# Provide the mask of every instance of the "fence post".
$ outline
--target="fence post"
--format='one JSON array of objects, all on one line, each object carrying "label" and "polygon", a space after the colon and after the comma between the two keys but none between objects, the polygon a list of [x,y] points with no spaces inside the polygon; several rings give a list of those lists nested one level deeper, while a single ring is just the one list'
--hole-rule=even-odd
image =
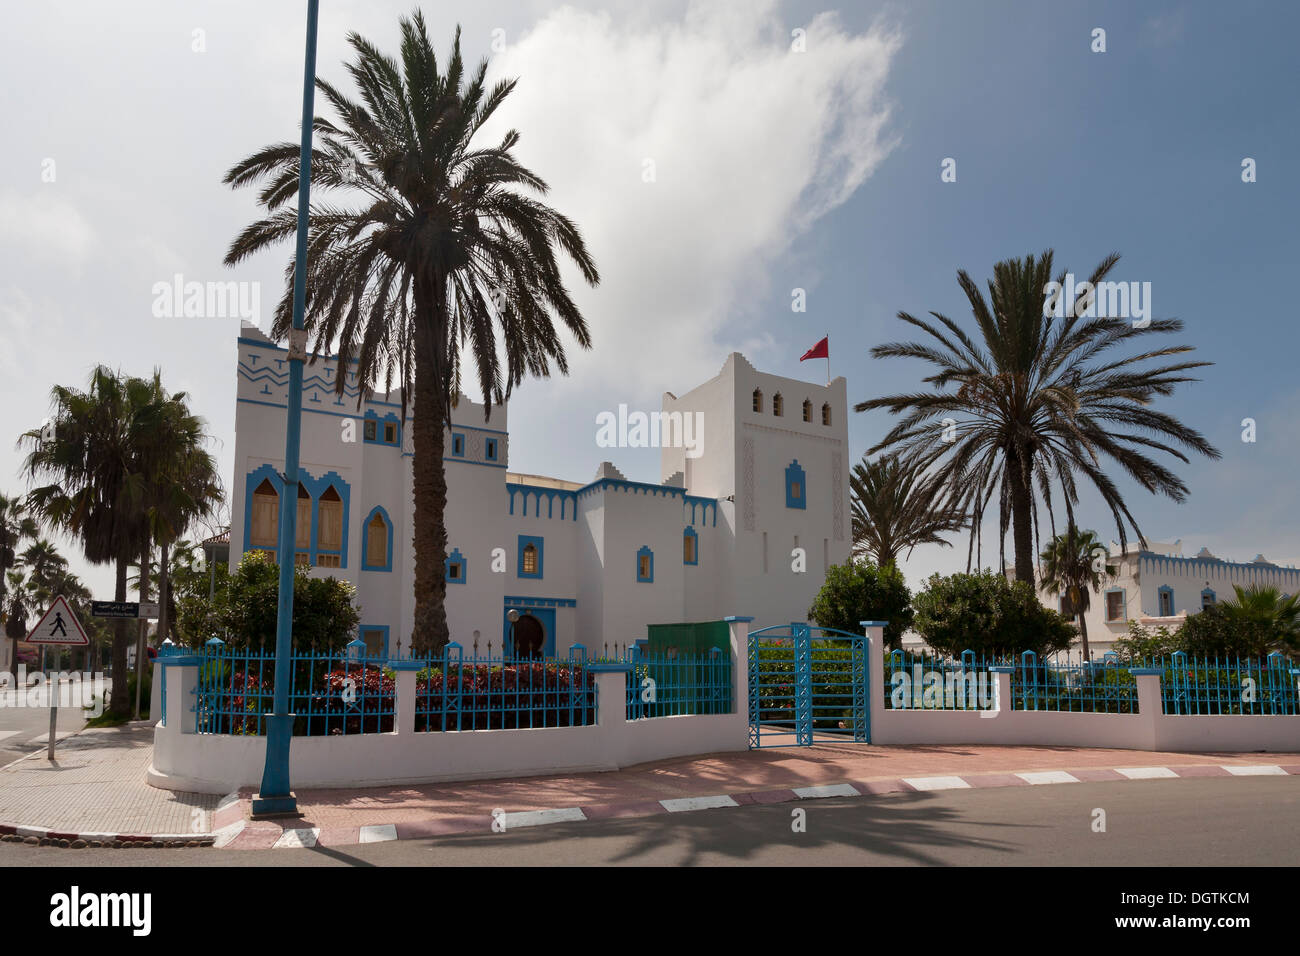
[{"label": "fence post", "polygon": [[861,621],[865,636],[865,685],[867,689],[867,728],[866,743],[888,743],[884,736],[884,725],[881,718],[885,712],[885,695],[883,679],[885,657],[888,652],[884,638],[884,631],[887,621]]},{"label": "fence post", "polygon": [[[749,692],[750,667],[749,662],[749,626],[753,621],[754,617],[733,615],[722,618],[729,627],[729,640],[732,664],[731,693],[736,714],[750,711],[751,722],[756,721],[756,711],[750,707]],[[754,707],[758,706],[755,700]]]},{"label": "fence post", "polygon": [[199,704],[198,693],[199,671],[204,658],[198,655],[171,655],[164,660],[159,657],[159,663],[169,671],[167,679],[169,683],[166,706],[167,710],[165,725],[168,731],[186,734],[198,733],[198,714]]},{"label": "fence post", "polygon": [[1159,667],[1133,667],[1128,670],[1137,680],[1138,711],[1141,749],[1154,750],[1160,749],[1161,739],[1160,729],[1164,719],[1162,682],[1164,669]]},{"label": "fence post", "polygon": [[417,673],[424,665],[423,661],[405,659],[387,661],[386,666],[395,672],[393,734],[415,734],[415,723],[417,699]]}]

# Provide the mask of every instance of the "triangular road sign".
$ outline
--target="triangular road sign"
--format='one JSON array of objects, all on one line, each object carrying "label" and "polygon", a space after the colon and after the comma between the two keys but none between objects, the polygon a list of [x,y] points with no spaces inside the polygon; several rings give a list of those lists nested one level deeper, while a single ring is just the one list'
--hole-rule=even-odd
[{"label": "triangular road sign", "polygon": [[26,639],[27,643],[84,646],[89,645],[89,639],[65,598],[61,596],[55,598],[50,608]]}]

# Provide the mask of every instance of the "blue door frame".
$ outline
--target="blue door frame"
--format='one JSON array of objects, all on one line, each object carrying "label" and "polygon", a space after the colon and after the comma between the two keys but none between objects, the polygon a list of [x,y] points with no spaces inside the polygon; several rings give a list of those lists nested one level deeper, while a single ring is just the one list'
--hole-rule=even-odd
[{"label": "blue door frame", "polygon": [[816,738],[870,743],[870,701],[866,662],[867,637],[801,623],[763,627],[749,633],[749,749],[813,745]]}]

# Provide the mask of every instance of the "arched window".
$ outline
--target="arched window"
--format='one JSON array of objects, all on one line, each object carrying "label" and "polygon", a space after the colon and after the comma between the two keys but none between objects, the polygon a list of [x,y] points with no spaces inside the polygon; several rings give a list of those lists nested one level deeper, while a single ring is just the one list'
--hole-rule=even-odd
[{"label": "arched window", "polygon": [[822,407],[822,424],[825,426],[831,426],[831,407],[828,403],[824,403]]},{"label": "arched window", "polygon": [[778,392],[773,396],[773,413],[775,417],[783,417],[783,396]]},{"label": "arched window", "polygon": [[804,422],[811,423],[812,417],[813,406],[810,400],[805,399],[802,408]]},{"label": "arched window", "polygon": [[762,413],[762,394],[761,389],[756,388],[753,393],[753,412]]},{"label": "arched window", "polygon": [[643,583],[653,583],[654,577],[654,573],[653,552],[646,546],[642,546],[637,553],[637,581]]},{"label": "arched window", "polygon": [[317,567],[341,567],[342,549],[343,503],[336,489],[331,485],[322,492],[318,504]]},{"label": "arched window", "polygon": [[543,537],[538,536],[520,535],[518,539],[518,577],[542,578],[544,571]]},{"label": "arched window", "polygon": [[365,528],[365,550],[363,558],[363,570],[382,571],[391,571],[392,536],[390,523],[382,508],[376,507],[367,520]]},{"label": "arched window", "polygon": [[279,496],[269,479],[264,479],[254,492],[253,497],[250,540],[248,544],[250,549],[265,549],[274,551],[278,545]]}]

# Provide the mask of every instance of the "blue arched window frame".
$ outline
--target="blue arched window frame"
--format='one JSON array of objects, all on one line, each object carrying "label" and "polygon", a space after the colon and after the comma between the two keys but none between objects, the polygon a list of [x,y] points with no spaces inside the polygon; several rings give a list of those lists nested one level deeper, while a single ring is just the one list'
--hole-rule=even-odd
[{"label": "blue arched window frame", "polygon": [[[392,557],[394,541],[393,530],[393,524],[386,511],[382,506],[375,506],[366,517],[362,527],[363,534],[362,555],[362,570],[367,571],[392,572]],[[382,565],[374,565],[369,563],[369,530],[372,522],[376,515],[380,517],[386,528],[386,559]]]},{"label": "blue arched window frame", "polygon": [[785,469],[786,508],[806,510],[807,506],[807,485],[805,472],[796,459]]},{"label": "blue arched window frame", "polygon": [[699,547],[698,534],[692,526],[688,525],[684,530],[683,541],[683,550],[685,547],[685,541],[690,538],[693,542],[692,550],[693,560],[686,560],[683,553],[683,563],[687,565],[698,565],[699,561]]},{"label": "blue arched window frame", "polygon": [[[653,551],[647,546],[642,546],[637,552],[636,570],[637,576],[638,583],[653,583],[654,579],[654,558]],[[642,557],[649,557],[649,562],[648,575],[643,575],[641,569],[641,561]]]}]

